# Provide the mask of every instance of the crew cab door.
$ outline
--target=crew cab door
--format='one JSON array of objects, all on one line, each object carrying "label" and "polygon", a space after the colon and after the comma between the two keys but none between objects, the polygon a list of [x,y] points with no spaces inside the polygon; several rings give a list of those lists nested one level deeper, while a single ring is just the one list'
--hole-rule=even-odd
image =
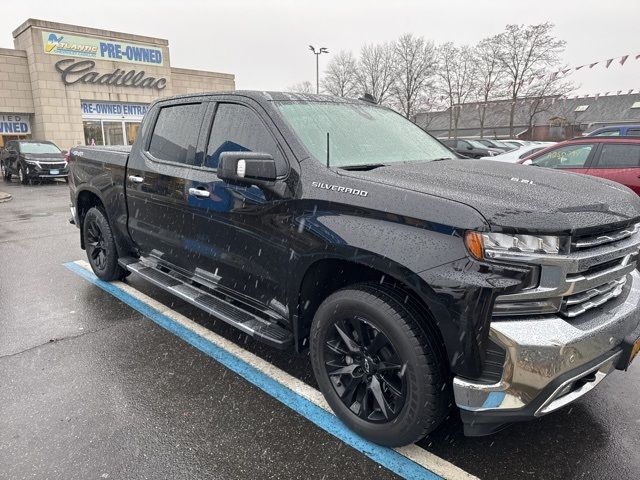
[{"label": "crew cab door", "polygon": [[142,140],[134,145],[129,158],[125,180],[128,215],[128,229],[142,256],[155,258],[166,264],[191,272],[196,268],[190,255],[192,242],[192,215],[190,209],[190,190],[193,186],[193,166],[196,162],[197,141],[208,103],[192,99],[180,99],[180,101],[162,103],[149,115],[148,124],[143,126]]},{"label": "crew cab door", "polygon": [[[188,200],[194,212],[193,223],[193,255],[197,255],[198,275],[227,291],[267,312],[274,311],[285,317],[286,282],[289,253],[286,229],[291,228],[285,208],[291,197],[285,185],[285,180],[290,168],[285,156],[284,142],[268,117],[257,104],[222,101],[212,105],[203,138],[203,160],[194,184],[195,188],[208,192],[208,196],[193,197]],[[276,169],[279,179],[272,188],[231,184],[216,177],[220,153],[245,151],[268,153],[276,160]]]},{"label": "crew cab door", "polygon": [[622,184],[632,189],[635,193],[640,195],[640,143],[602,143],[599,153],[588,173],[595,176],[608,179]]}]

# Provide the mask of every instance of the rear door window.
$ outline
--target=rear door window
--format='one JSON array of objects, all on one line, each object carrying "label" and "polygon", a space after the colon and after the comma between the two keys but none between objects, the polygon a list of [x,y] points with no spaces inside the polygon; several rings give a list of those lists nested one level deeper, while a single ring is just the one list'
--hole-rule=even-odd
[{"label": "rear door window", "polygon": [[577,144],[560,147],[531,160],[533,165],[553,168],[586,168],[586,164],[594,147],[594,144],[582,144]]},{"label": "rear door window", "polygon": [[148,152],[156,159],[173,162],[192,165],[194,161],[199,129],[202,123],[202,111],[200,103],[173,105],[161,108],[158,115],[151,137]]},{"label": "rear door window", "polygon": [[217,108],[208,144],[205,161],[205,167],[216,169],[219,162],[220,154],[224,152],[246,152],[267,153],[273,156],[276,163],[276,170],[278,175],[286,174],[286,162],[273,136],[267,127],[256,113],[248,107],[240,104],[220,103]]},{"label": "rear door window", "polygon": [[602,146],[600,157],[598,161],[597,168],[629,168],[640,167],[640,144],[610,144],[604,143]]},{"label": "rear door window", "polygon": [[629,129],[627,132],[627,136],[640,137],[640,129]]}]

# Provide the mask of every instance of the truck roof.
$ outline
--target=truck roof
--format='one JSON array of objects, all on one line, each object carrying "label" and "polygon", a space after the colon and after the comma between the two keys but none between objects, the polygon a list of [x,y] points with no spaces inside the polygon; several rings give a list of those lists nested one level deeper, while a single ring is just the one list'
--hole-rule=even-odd
[{"label": "truck roof", "polygon": [[323,94],[312,94],[276,91],[240,90],[235,91],[217,92],[205,92],[177,95],[160,99],[159,101],[170,100],[184,98],[190,98],[208,96],[240,96],[250,98],[258,102],[285,101],[294,101],[336,103],[358,103],[372,105],[372,103],[362,100]]}]

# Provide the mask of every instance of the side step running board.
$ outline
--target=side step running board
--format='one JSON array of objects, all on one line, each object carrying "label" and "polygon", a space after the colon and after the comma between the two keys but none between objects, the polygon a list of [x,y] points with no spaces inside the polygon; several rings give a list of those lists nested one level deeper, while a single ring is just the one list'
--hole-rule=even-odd
[{"label": "side step running board", "polygon": [[233,304],[200,289],[193,285],[188,284],[160,270],[147,265],[138,259],[130,258],[121,258],[118,263],[124,268],[139,275],[148,281],[233,326],[253,337],[274,347],[283,349],[293,344],[293,334],[274,321],[270,321],[257,316]]}]

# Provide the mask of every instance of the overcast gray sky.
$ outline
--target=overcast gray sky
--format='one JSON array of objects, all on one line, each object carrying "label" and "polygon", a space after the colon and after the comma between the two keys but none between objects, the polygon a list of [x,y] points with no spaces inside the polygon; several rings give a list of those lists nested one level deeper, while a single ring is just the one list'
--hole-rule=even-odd
[{"label": "overcast gray sky", "polygon": [[[557,36],[568,42],[563,61],[574,66],[632,53],[624,68],[615,62],[608,70],[602,65],[576,72],[573,79],[582,86],[577,93],[590,94],[640,88],[640,60],[635,60],[635,55],[640,54],[640,37],[639,33],[640,3],[636,0],[529,1],[505,0],[482,1],[474,0],[421,1],[417,0],[325,0],[321,1],[291,0],[262,1],[254,0],[224,0],[192,1],[186,0],[124,1],[112,0],[105,2],[66,0],[60,2],[23,0],[3,2],[0,29],[0,47],[13,48],[12,30],[29,17],[165,38],[169,40],[172,66],[235,73],[237,88],[281,90],[298,82],[315,79],[315,61],[307,45],[326,46],[332,53],[343,49],[357,52],[363,43],[389,41],[408,31],[439,42],[451,41],[461,44],[472,44],[485,37],[500,32],[507,23],[537,23],[547,21],[555,22]],[[321,61],[325,64],[329,56],[323,56]]]}]

